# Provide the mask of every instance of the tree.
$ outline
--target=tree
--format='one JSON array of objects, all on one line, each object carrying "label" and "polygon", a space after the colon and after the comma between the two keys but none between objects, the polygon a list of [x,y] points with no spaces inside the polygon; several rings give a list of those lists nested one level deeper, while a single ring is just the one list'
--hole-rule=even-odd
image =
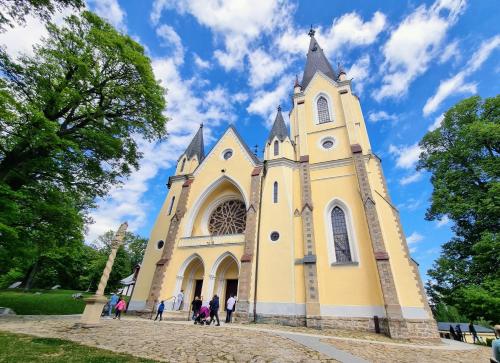
[{"label": "tree", "polygon": [[[110,25],[94,14],[84,11],[80,16],[69,16],[62,26],[47,24],[48,36],[41,45],[34,47],[34,56],[23,56],[16,60],[11,59],[4,50],[0,51],[0,206],[0,275],[21,270],[30,272],[27,277],[27,286],[38,270],[40,259],[44,259],[55,249],[83,243],[83,226],[88,220],[87,214],[97,197],[104,197],[111,186],[120,183],[138,164],[141,154],[136,143],[139,138],[151,141],[161,139],[166,133],[164,90],[155,79],[149,58],[145,55],[143,47],[129,37],[118,32]],[[32,4],[49,3],[44,0],[38,2],[33,0]]]},{"label": "tree", "polygon": [[443,245],[441,254],[428,274],[433,280],[428,289],[436,303],[443,302],[457,307],[459,311],[472,319],[482,317],[497,322],[500,315],[500,222],[500,95],[483,101],[478,97],[471,97],[460,102],[446,112],[442,125],[437,129],[426,134],[420,143],[423,152],[420,156],[418,168],[427,170],[432,173],[431,180],[434,188],[431,200],[431,205],[426,214],[428,220],[440,219],[446,216],[455,223],[453,229],[455,235],[451,240]]},{"label": "tree", "polygon": [[11,27],[16,23],[20,24],[25,22],[26,16],[33,15],[45,21],[49,20],[56,10],[60,10],[66,7],[72,7],[76,9],[81,9],[84,5],[84,0],[0,0],[0,27],[0,31],[5,30],[6,25]]}]

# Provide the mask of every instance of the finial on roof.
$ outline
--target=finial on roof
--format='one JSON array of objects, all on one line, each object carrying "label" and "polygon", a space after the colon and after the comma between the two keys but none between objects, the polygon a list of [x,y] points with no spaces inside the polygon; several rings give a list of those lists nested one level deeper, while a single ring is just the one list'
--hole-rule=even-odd
[{"label": "finial on roof", "polygon": [[257,156],[258,152],[258,145],[257,143],[254,147],[254,155]]},{"label": "finial on roof", "polygon": [[279,112],[281,112],[281,105],[278,105],[277,110]]},{"label": "finial on roof", "polygon": [[279,141],[283,141],[285,138],[289,136],[288,133],[288,129],[284,121],[283,116],[281,112],[281,106],[278,106],[277,111],[276,117],[271,130],[267,142],[271,142],[274,137],[277,137]]},{"label": "finial on roof", "polygon": [[345,75],[346,73],[343,66],[341,62],[338,62],[338,75],[343,74]]},{"label": "finial on roof", "polygon": [[298,79],[298,75],[296,74],[295,82],[294,84],[294,88],[296,87],[300,87],[300,85]]},{"label": "finial on roof", "polygon": [[203,126],[203,122],[201,123],[200,124],[200,128],[203,128],[204,124]]},{"label": "finial on roof", "polygon": [[312,37],[315,35],[315,29],[314,31],[313,27],[311,23],[311,27],[308,33],[309,36]]}]

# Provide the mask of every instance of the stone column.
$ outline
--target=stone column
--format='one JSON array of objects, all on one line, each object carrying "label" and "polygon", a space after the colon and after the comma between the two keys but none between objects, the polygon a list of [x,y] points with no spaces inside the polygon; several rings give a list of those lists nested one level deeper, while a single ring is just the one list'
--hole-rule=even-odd
[{"label": "stone column", "polygon": [[353,154],[355,168],[368,226],[371,239],[373,252],[375,257],[381,287],[383,295],[386,314],[388,322],[388,332],[391,337],[396,338],[406,338],[408,334],[407,326],[402,314],[402,309],[400,305],[399,300],[391,267],[389,256],[386,250],[379,219],[368,178],[368,174],[360,145],[356,144],[350,146]]},{"label": "stone column", "polygon": [[247,213],[246,220],[244,253],[241,258],[241,266],[239,274],[238,293],[238,301],[236,305],[237,313],[237,317],[242,321],[248,321],[250,312],[250,300],[251,282],[253,267],[254,255],[256,246],[258,218],[258,214],[260,207],[260,200],[262,177],[261,178],[262,167],[258,166],[252,172],[251,177],[250,204]]},{"label": "stone column", "polygon": [[104,295],[104,291],[106,287],[114,262],[118,249],[123,242],[123,239],[128,226],[127,222],[121,223],[121,225],[115,235],[111,245],[111,251],[99,283],[96,293],[91,297],[85,299],[86,306],[80,321],[80,326],[87,327],[98,326],[103,308],[107,301],[107,299]]},{"label": "stone column", "polygon": [[319,325],[320,313],[318,282],[316,260],[314,228],[313,213],[309,164],[309,155],[300,156],[300,169],[301,199],[302,209],[301,214],[304,258],[302,260],[304,267],[304,273],[306,312],[306,325],[315,327]]},{"label": "stone column", "polygon": [[183,184],[177,205],[177,209],[171,220],[165,243],[163,252],[160,260],[156,263],[156,267],[152,281],[149,295],[146,304],[146,309],[153,309],[154,305],[158,301],[168,265],[172,256],[180,224],[185,213],[190,189],[193,179],[188,177],[188,179]]}]

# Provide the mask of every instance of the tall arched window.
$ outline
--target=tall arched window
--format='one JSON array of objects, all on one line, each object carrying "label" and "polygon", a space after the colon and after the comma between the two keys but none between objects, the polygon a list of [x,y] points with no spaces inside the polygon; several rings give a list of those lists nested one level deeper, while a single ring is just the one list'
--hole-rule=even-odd
[{"label": "tall arched window", "polygon": [[273,203],[278,203],[278,182],[274,182],[273,189]]},{"label": "tall arched window", "polygon": [[185,165],[186,161],[185,157],[182,162],[180,172],[183,172],[184,170]]},{"label": "tall arched window", "polygon": [[333,235],[335,252],[336,260],[338,262],[352,262],[351,249],[350,251],[349,239],[347,229],[346,219],[344,211],[340,207],[336,206],[332,210],[331,215],[331,219]]},{"label": "tall arched window", "polygon": [[175,196],[173,196],[171,200],[171,202],[169,208],[168,215],[172,215],[171,214],[173,207],[175,199]]},{"label": "tall arched window", "polygon": [[317,101],[318,122],[321,123],[325,123],[330,121],[330,116],[328,107],[328,103],[325,97],[324,96],[320,96]]},{"label": "tall arched window", "polygon": [[274,156],[280,155],[279,154],[279,143],[277,139],[274,143]]}]

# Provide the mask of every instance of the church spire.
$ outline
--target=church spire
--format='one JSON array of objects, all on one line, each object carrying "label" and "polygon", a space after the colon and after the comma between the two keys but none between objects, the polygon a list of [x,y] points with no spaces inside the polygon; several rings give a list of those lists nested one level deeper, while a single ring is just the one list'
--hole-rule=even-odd
[{"label": "church spire", "polygon": [[268,143],[272,141],[274,137],[277,137],[279,141],[283,141],[285,138],[289,136],[288,131],[288,129],[283,118],[281,111],[281,106],[278,106],[277,110],[277,114],[272,128],[269,135],[268,139]]},{"label": "church spire", "polygon": [[307,56],[306,64],[301,84],[303,90],[305,89],[317,71],[321,71],[325,75],[333,80],[337,79],[335,72],[332,67],[315,38],[315,31],[312,26],[308,34],[311,38]]},{"label": "church spire", "polygon": [[193,138],[191,142],[187,148],[184,154],[186,155],[188,159],[190,159],[195,156],[199,157],[198,158],[198,162],[201,163],[205,156],[204,148],[203,131],[203,124],[200,124],[200,126],[197,132]]}]

